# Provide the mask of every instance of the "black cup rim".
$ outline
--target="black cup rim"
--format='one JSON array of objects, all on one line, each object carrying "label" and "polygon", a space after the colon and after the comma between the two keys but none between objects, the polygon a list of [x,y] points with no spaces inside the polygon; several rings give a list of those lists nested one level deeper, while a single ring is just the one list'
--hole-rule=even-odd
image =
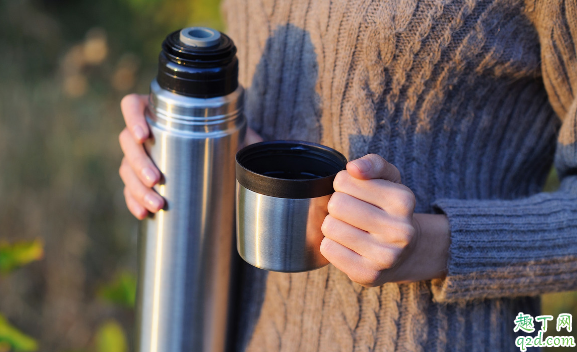
[{"label": "black cup rim", "polygon": [[[248,146],[240,150],[236,155],[236,179],[240,185],[254,192],[265,195],[280,198],[303,199],[321,197],[334,193],[333,182],[338,172],[344,170],[348,160],[339,152],[329,147],[311,142],[292,140],[276,140],[256,143]],[[272,177],[255,172],[247,168],[243,165],[243,161],[247,156],[257,152],[266,150],[271,148],[275,150],[294,151],[302,154],[306,152],[312,155],[316,158],[322,158],[327,162],[335,165],[334,172],[331,170],[330,175],[312,179],[289,179]]]}]

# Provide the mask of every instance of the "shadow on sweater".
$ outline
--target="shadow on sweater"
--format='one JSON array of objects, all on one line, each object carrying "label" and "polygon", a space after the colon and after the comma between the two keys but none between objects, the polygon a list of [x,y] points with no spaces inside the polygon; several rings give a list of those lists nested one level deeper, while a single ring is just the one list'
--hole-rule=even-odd
[{"label": "shadow on sweater", "polygon": [[[276,140],[283,139],[302,140],[319,143],[322,137],[320,98],[315,89],[318,78],[318,64],[314,46],[307,31],[291,24],[276,27],[268,39],[245,96],[245,114],[251,127],[266,140]],[[251,266],[239,258],[239,290],[237,290],[235,316],[236,325],[233,351],[244,351],[250,340],[260,315],[265,295],[268,272]],[[250,69],[241,62],[247,53],[239,52],[240,70],[240,78],[249,77]],[[284,50],[288,47],[298,48],[295,50]],[[291,275],[282,273],[273,273],[273,275]]]},{"label": "shadow on sweater", "polygon": [[[321,99],[317,91],[319,75],[319,66],[315,49],[308,31],[291,24],[277,26],[268,38],[263,50],[253,44],[247,45],[250,52],[239,52],[240,77],[242,83],[247,86],[245,102],[245,112],[250,126],[266,140],[292,139],[319,143],[323,132],[320,122],[322,113],[321,108]],[[262,50],[262,54],[256,67],[247,66],[248,57]]]}]

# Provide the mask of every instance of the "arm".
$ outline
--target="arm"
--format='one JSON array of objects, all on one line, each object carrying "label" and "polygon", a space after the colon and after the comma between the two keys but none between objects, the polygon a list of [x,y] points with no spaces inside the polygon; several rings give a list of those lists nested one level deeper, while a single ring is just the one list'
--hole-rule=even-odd
[{"label": "arm", "polygon": [[325,237],[321,244],[321,253],[336,267],[348,275],[351,280],[365,286],[377,286],[389,282],[410,282],[444,277],[446,272],[447,250],[449,243],[449,227],[447,219],[444,215],[432,214],[414,214],[415,197],[411,190],[402,184],[398,169],[378,155],[370,154],[348,163],[345,171],[341,171],[336,177],[334,183],[335,192],[328,203],[328,213],[321,228]]},{"label": "arm", "polygon": [[451,231],[451,243],[449,251],[448,272],[446,279],[433,281],[434,298],[438,301],[453,301],[461,299],[490,298],[502,296],[531,295],[557,291],[577,289],[577,59],[576,55],[577,31],[577,2],[569,0],[538,1],[532,16],[540,38],[543,79],[552,106],[562,121],[555,158],[555,165],[561,180],[561,187],[556,193],[543,193],[524,199],[508,201],[491,200],[487,201],[440,199],[436,202],[437,208],[449,217]]},{"label": "arm", "polygon": [[552,105],[562,121],[555,161],[561,180],[561,189],[554,193],[541,193],[528,198],[516,200],[473,200],[439,199],[435,205],[441,215],[413,214],[414,197],[408,188],[398,185],[401,181],[396,168],[375,155],[360,158],[373,163],[364,174],[354,160],[335,180],[335,194],[329,204],[329,214],[323,225],[323,232],[326,237],[321,247],[322,254],[354,281],[367,286],[374,286],[389,282],[400,282],[432,279],[433,298],[438,302],[540,294],[546,292],[569,290],[577,288],[577,50],[577,3],[573,1],[540,1],[535,12],[535,22],[541,39],[544,82]]}]

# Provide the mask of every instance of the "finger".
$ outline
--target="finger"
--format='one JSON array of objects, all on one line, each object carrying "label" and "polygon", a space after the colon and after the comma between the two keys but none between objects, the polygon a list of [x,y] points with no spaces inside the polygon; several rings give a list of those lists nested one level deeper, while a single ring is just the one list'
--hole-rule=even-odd
[{"label": "finger", "polygon": [[321,227],[324,236],[334,241],[368,259],[375,263],[379,269],[383,270],[391,267],[395,264],[397,248],[390,248],[376,240],[374,236],[351,225],[328,215],[325,219]]},{"label": "finger", "polygon": [[138,144],[134,139],[132,134],[126,129],[124,129],[119,136],[120,145],[126,159],[143,184],[149,187],[153,186],[160,180],[161,176],[160,172],[154,164],[146,152],[142,144]]},{"label": "finger", "polygon": [[414,195],[409,188],[401,184],[381,179],[363,180],[354,177],[347,171],[341,171],[336,176],[333,185],[336,192],[345,193],[370,204],[377,206],[391,215],[407,216],[413,213],[416,201]]},{"label": "finger", "polygon": [[124,97],[121,102],[121,108],[125,121],[127,127],[132,134],[135,140],[139,143],[143,143],[149,136],[150,132],[144,116],[146,106],[148,105],[148,97],[144,95],[131,94]]},{"label": "finger", "polygon": [[376,269],[372,269],[372,265],[369,261],[353,251],[326,237],[321,242],[320,250],[322,255],[332,264],[347,275],[351,280],[365,286],[375,286],[380,276],[380,272]]},{"label": "finger", "polygon": [[385,159],[378,155],[374,154],[369,154],[347,163],[346,169],[353,177],[366,180],[371,179],[382,179],[397,183],[401,183],[401,176],[399,170],[393,165],[387,162]]},{"label": "finger", "polygon": [[382,209],[344,193],[339,192],[335,192],[331,197],[327,206],[328,211],[331,216],[369,233],[381,233],[383,229],[383,224],[386,220],[385,218],[386,214]]},{"label": "finger", "polygon": [[348,224],[373,235],[378,235],[377,239],[380,243],[401,248],[406,246],[408,240],[412,235],[414,231],[411,222],[408,222],[405,217],[398,218],[391,216],[379,208],[344,193],[336,192],[332,195],[328,205],[328,211],[331,216]]},{"label": "finger", "polygon": [[119,173],[126,187],[136,201],[150,211],[154,213],[161,209],[164,205],[164,199],[153,190],[145,186],[134,173],[133,170],[124,158],[119,171]]},{"label": "finger", "polygon": [[129,210],[137,219],[142,220],[148,215],[148,211],[134,199],[126,187],[125,186],[124,193],[125,199],[127,206]]}]

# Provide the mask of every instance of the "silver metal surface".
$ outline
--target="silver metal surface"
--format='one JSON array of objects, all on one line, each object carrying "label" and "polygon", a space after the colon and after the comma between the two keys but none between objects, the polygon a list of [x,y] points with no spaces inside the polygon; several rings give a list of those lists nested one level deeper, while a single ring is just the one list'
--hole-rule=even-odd
[{"label": "silver metal surface", "polygon": [[224,352],[227,329],[231,260],[233,252],[234,220],[235,154],[244,137],[247,124],[242,114],[242,87],[225,97],[201,99],[180,96],[161,89],[154,80],[151,85],[150,110],[145,114],[152,131],[152,140],[146,144],[147,151],[163,175],[162,183],[154,188],[166,199],[167,207],[145,220],[139,241],[139,282],[137,304],[137,352]]},{"label": "silver metal surface", "polygon": [[244,187],[237,182],[236,187],[237,221],[237,249],[242,258],[250,264],[262,269],[285,272],[298,272],[316,269],[329,264],[320,251],[320,244],[323,238],[321,226],[328,212],[327,205],[331,195],[316,198],[304,199],[277,198],[256,193]]},{"label": "silver metal surface", "polygon": [[180,41],[187,45],[195,47],[209,47],[214,46],[218,44],[221,36],[219,31],[210,28],[202,27],[189,27],[181,30],[179,37]]}]

